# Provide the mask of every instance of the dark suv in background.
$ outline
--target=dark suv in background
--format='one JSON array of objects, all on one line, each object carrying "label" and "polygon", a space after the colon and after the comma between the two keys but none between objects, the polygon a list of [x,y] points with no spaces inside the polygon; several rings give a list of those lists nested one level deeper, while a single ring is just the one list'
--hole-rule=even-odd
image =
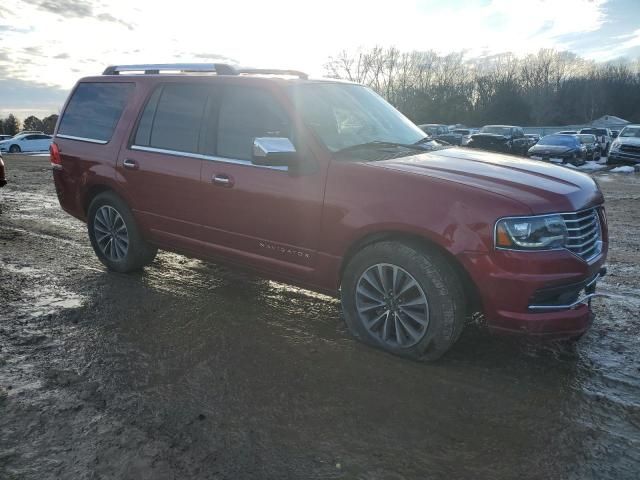
[{"label": "dark suv in background", "polygon": [[473,148],[477,148],[504,153],[523,155],[537,142],[533,139],[526,136],[522,127],[503,125],[488,125],[481,128],[479,133],[471,135],[471,138],[467,146]]},{"label": "dark suv in background", "polygon": [[236,69],[227,65],[182,64],[109,67],[102,76],[83,78],[75,86],[59,120],[51,150],[55,187],[62,208],[87,224],[90,241],[98,258],[111,270],[129,272],[151,264],[159,248],[209,260],[248,267],[274,279],[341,297],[346,324],[353,335],[370,344],[413,359],[434,360],[447,351],[461,334],[467,313],[482,310],[491,331],[577,338],[591,325],[590,304],[606,258],[608,238],[602,195],[595,182],[585,174],[524,159],[459,148],[425,149],[425,133],[367,87],[347,82],[309,79],[303,73],[292,71]]}]

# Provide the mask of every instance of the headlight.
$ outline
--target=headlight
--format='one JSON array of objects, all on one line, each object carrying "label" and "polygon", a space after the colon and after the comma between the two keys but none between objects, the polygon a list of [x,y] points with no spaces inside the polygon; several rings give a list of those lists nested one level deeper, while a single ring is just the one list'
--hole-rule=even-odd
[{"label": "headlight", "polygon": [[544,216],[520,217],[506,218],[499,220],[496,225],[495,232],[495,245],[499,248],[505,248],[517,250],[548,250],[564,247],[567,241],[568,233],[566,225],[563,219],[560,215],[546,215]]}]

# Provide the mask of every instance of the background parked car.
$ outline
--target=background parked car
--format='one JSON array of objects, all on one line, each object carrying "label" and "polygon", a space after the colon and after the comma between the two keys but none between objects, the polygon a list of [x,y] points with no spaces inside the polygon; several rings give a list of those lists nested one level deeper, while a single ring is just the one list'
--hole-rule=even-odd
[{"label": "background parked car", "polygon": [[600,144],[595,136],[591,134],[579,134],[575,136],[577,136],[580,141],[586,148],[585,154],[587,159],[592,160],[600,160],[602,153],[602,148]]},{"label": "background parked car", "polygon": [[611,146],[608,158],[609,163],[625,162],[634,163],[640,163],[640,125],[629,125],[622,130]]},{"label": "background parked car", "polygon": [[610,130],[612,139],[613,139],[617,138],[620,132],[619,130]]},{"label": "background parked car", "polygon": [[0,141],[2,141],[12,138],[12,135],[0,134]]},{"label": "background parked car", "polygon": [[23,152],[31,152],[48,151],[52,141],[52,136],[43,134],[21,134],[7,140],[1,141],[0,144],[0,152],[18,153]]},{"label": "background parked car", "polygon": [[587,148],[581,142],[577,135],[557,134],[553,134],[544,137],[534,146],[528,150],[528,156],[533,159],[550,161],[554,163],[570,163],[577,166],[585,163],[585,160]]},{"label": "background parked car", "polygon": [[423,124],[418,126],[422,130],[429,136],[433,139],[446,142],[451,145],[462,145],[462,135],[457,133],[450,132],[448,126],[443,124]]},{"label": "background parked car", "polygon": [[596,136],[602,147],[605,154],[608,152],[612,142],[612,138],[610,130],[606,128],[596,128],[591,127],[587,128],[584,128],[579,131],[580,134],[592,134]]},{"label": "background parked car", "polygon": [[532,140],[524,135],[523,127],[503,125],[488,125],[481,128],[480,132],[471,136],[468,146],[474,148],[479,148],[494,151],[507,153],[520,154],[524,155],[533,144]]},{"label": "background parked car", "polygon": [[452,133],[461,136],[461,140],[460,145],[467,145],[471,139],[472,131],[471,129],[462,129],[458,128],[453,130]]},{"label": "background parked car", "polygon": [[538,134],[525,134],[526,137],[530,139],[533,144],[532,146],[540,140],[541,136]]},{"label": "background parked car", "polygon": [[574,130],[570,130],[572,131],[564,131],[556,132],[555,134],[575,135],[578,134],[578,131]]}]

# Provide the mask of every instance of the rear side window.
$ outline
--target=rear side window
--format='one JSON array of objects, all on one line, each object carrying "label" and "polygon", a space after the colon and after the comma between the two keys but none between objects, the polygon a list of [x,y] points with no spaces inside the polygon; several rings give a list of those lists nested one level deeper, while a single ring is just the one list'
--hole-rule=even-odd
[{"label": "rear side window", "polygon": [[133,83],[80,83],[74,92],[63,115],[57,135],[77,137],[83,139],[94,140],[105,143],[110,140],[123,111],[129,97],[135,86]]},{"label": "rear side window", "polygon": [[167,84],[156,89],[150,98],[141,117],[134,141],[134,145],[188,153],[198,153],[204,117],[212,91],[211,86],[190,84]]},{"label": "rear side window", "polygon": [[287,115],[277,102],[267,91],[255,88],[245,87],[228,86],[225,90],[220,107],[218,123],[217,152],[219,156],[250,161],[252,157],[252,150],[253,140],[257,137],[290,137],[290,125]]}]

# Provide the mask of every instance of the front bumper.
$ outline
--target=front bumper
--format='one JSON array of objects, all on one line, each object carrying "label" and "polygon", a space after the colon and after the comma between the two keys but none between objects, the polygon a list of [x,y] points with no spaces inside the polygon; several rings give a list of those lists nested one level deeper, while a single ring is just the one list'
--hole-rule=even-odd
[{"label": "front bumper", "polygon": [[496,333],[512,333],[555,338],[580,336],[590,327],[592,320],[590,301],[596,293],[597,280],[607,271],[602,268],[606,260],[607,244],[603,243],[602,253],[589,263],[566,250],[539,252],[496,251],[482,255],[472,256],[462,259],[480,294],[483,312],[489,329]]},{"label": "front bumper", "polygon": [[640,163],[640,153],[634,153],[624,152],[619,150],[617,151],[610,151],[608,157],[608,162],[612,163],[621,162],[636,163]]}]

